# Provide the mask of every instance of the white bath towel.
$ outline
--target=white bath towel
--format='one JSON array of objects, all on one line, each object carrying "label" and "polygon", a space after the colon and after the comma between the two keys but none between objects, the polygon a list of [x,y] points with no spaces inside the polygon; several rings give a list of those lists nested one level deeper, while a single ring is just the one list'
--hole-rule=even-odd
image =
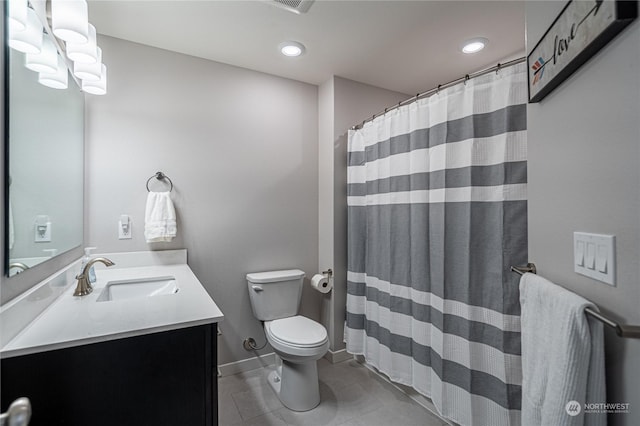
[{"label": "white bath towel", "polygon": [[177,235],[176,215],[174,207],[170,196],[170,192],[149,192],[147,198],[145,216],[145,228],[144,235],[148,243],[157,242],[169,242]]},{"label": "white bath towel", "polygon": [[583,313],[586,307],[597,310],[591,302],[535,274],[525,274],[520,281],[523,380],[522,385],[522,426],[606,426],[606,414],[587,404],[606,403],[604,357],[603,324]]}]

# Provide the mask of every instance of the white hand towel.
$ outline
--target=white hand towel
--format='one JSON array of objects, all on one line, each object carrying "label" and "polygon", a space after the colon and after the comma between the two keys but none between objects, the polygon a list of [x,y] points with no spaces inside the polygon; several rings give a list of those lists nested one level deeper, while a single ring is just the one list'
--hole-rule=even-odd
[{"label": "white hand towel", "polygon": [[170,192],[149,192],[147,198],[145,216],[145,229],[144,233],[147,243],[158,242],[169,242],[177,235],[176,215],[174,207],[170,197]]},{"label": "white hand towel", "polygon": [[[603,324],[583,313],[586,307],[598,310],[591,302],[535,274],[525,274],[520,281],[521,322],[523,379],[522,384],[522,426],[546,426],[550,425],[575,426],[606,426],[606,413],[585,413],[585,403],[606,403],[604,356]],[[572,401],[579,403],[579,413],[576,408]]]}]

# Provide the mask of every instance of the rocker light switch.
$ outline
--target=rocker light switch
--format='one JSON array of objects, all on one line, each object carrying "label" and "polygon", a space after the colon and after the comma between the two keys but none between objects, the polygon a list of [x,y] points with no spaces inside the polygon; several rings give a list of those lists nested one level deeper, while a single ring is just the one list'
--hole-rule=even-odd
[{"label": "rocker light switch", "polygon": [[574,270],[575,272],[606,283],[611,285],[615,285],[615,236],[609,235],[594,234],[578,232],[574,232]]},{"label": "rocker light switch", "polygon": [[584,241],[577,240],[576,243],[574,255],[575,257],[575,265],[580,266],[584,266],[585,250],[585,245]]},{"label": "rocker light switch", "polygon": [[586,253],[586,267],[589,269],[595,269],[595,256],[596,248],[595,243],[587,242],[586,247],[587,248]]},{"label": "rocker light switch", "polygon": [[596,271],[606,274],[607,272],[608,250],[606,245],[599,244],[597,247],[596,258]]}]

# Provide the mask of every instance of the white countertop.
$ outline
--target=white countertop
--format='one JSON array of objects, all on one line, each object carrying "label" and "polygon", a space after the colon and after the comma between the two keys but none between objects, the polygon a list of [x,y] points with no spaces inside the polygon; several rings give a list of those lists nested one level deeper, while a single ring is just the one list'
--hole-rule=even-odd
[{"label": "white countertop", "polygon": [[[0,349],[0,356],[4,358],[146,334],[218,322],[223,319],[223,314],[186,263],[182,264],[154,265],[118,268],[116,260],[116,266],[107,268],[97,263],[95,269],[97,279],[92,294],[78,298],[72,295],[75,284],[71,285],[32,321]],[[173,294],[117,301],[96,302],[106,284],[111,281],[153,277],[174,276],[180,289],[178,293]]]}]

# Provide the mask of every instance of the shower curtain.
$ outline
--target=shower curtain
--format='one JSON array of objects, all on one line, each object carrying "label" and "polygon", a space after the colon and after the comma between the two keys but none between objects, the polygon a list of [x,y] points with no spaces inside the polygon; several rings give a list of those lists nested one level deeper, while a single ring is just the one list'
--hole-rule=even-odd
[{"label": "shower curtain", "polygon": [[397,382],[402,383],[431,398],[441,415],[462,425],[475,426],[520,425],[521,396],[520,313],[517,276],[509,271],[510,266],[527,263],[526,144],[526,111],[527,89],[525,67],[523,63],[472,79],[390,112],[348,133],[348,273],[345,339],[349,353],[364,355],[366,361]]}]

